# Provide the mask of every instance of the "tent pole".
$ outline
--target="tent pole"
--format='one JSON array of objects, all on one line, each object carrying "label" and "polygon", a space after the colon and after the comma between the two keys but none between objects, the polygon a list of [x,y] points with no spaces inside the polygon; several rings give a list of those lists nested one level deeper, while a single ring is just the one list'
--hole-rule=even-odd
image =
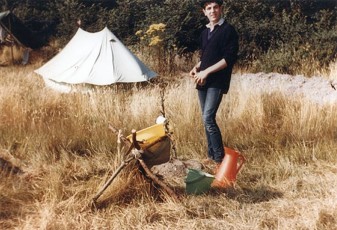
[{"label": "tent pole", "polygon": [[6,7],[8,10],[8,2],[9,1],[5,0]]},{"label": "tent pole", "polygon": [[11,45],[11,54],[12,60],[12,64],[14,64],[14,58],[13,49],[13,45]]},{"label": "tent pole", "polygon": [[[14,60],[13,45],[15,43],[11,44],[11,50],[12,64],[14,64]],[[13,36],[11,35],[12,33],[11,19],[9,16],[8,20],[9,24],[10,36]],[[7,0],[6,3],[7,5]]]}]

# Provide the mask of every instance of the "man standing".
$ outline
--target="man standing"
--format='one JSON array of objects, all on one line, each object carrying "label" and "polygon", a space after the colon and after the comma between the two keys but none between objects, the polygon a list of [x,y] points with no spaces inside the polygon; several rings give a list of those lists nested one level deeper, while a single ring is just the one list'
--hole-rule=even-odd
[{"label": "man standing", "polygon": [[223,4],[223,0],[205,0],[200,2],[204,15],[208,18],[209,22],[201,34],[200,39],[200,43],[201,55],[200,60],[189,73],[195,82],[201,108],[202,116],[205,129],[208,147],[208,157],[204,163],[207,164],[215,162],[214,174],[216,173],[224,157],[224,149],[221,132],[216,122],[216,114],[224,94],[228,93],[233,66],[237,59],[237,55],[239,47],[238,40],[238,35],[233,26],[229,24],[222,18]]}]

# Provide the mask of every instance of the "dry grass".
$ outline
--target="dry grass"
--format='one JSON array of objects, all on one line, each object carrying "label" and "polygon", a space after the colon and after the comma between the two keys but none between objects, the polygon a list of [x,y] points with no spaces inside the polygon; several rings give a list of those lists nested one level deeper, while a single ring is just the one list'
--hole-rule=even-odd
[{"label": "dry grass", "polygon": [[316,70],[310,75],[321,76],[322,76],[326,78],[332,82],[337,82],[337,61],[333,62],[332,61],[328,67],[329,68],[322,69],[316,68]]},{"label": "dry grass", "polygon": [[337,61],[332,63],[331,63],[329,68],[329,72],[328,76],[330,80],[333,80],[337,81]]},{"label": "dry grass", "polygon": [[14,47],[7,46],[3,46],[3,44],[0,48],[0,65],[6,65],[14,63],[18,63],[21,62],[23,53],[23,48],[19,46],[12,46]]},{"label": "dry grass", "polygon": [[[44,87],[43,80],[32,72],[36,66],[0,67],[0,149],[19,161],[22,168],[26,173],[12,176],[1,175],[0,188],[0,228],[5,229],[337,229],[337,176],[336,159],[337,119],[334,106],[319,107],[307,101],[289,99],[281,93],[268,95],[252,93],[244,84],[234,85],[220,108],[218,120],[223,131],[226,144],[241,151],[248,160],[240,174],[235,188],[224,191],[216,191],[200,196],[189,196],[184,193],[184,188],[176,188],[182,202],[175,202],[168,195],[153,187],[149,181],[143,178],[135,165],[130,165],[118,176],[100,202],[99,210],[84,209],[98,189],[121,162],[121,158],[116,153],[116,137],[108,128],[108,122],[121,129],[126,136],[133,129],[140,129],[153,124],[161,109],[160,87],[156,84],[144,86],[134,85],[125,90],[122,86],[102,89],[90,94],[60,94]],[[177,149],[178,158],[203,158],[206,149],[196,93],[193,85],[188,78],[182,77],[165,87],[165,111],[173,132]]]}]

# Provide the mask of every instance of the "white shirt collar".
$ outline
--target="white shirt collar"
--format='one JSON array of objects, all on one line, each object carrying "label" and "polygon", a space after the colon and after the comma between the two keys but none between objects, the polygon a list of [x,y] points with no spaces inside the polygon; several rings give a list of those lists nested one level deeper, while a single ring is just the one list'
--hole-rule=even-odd
[{"label": "white shirt collar", "polygon": [[[218,25],[220,26],[225,22],[224,18],[220,18],[220,20],[213,26]],[[209,23],[205,26],[208,28],[211,28],[211,23]]]}]

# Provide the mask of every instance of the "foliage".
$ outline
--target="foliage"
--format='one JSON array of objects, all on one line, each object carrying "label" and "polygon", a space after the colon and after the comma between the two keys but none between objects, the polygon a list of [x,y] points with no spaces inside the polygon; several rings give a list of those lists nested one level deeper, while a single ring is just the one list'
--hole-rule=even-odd
[{"label": "foliage", "polygon": [[[234,25],[240,36],[240,42],[239,65],[250,66],[256,71],[278,71],[292,73],[295,66],[300,66],[301,62],[314,59],[319,62],[322,67],[327,66],[336,58],[337,48],[337,2],[326,0],[285,0],[281,1],[259,0],[249,0],[243,1],[227,0],[224,5],[224,16],[228,22]],[[206,21],[196,1],[184,0],[116,0],[107,5],[107,1],[103,0],[28,0],[24,1],[16,0],[0,0],[2,10],[11,9],[31,28],[51,38],[63,39],[61,45],[68,41],[77,29],[76,23],[77,19],[81,19],[83,28],[90,31],[98,31],[107,25],[127,46],[139,45],[139,39],[135,32],[142,30],[144,31],[152,25],[162,23],[166,25],[165,30],[162,35],[162,47],[166,50],[164,59],[171,59],[177,54],[190,54],[198,49],[198,40],[200,32],[204,27]]]},{"label": "foliage", "polygon": [[[322,65],[326,65],[336,57],[336,46],[333,42],[336,38],[336,28],[333,27],[336,25],[336,3],[332,1],[319,1],[315,0],[297,1],[280,1],[276,2],[267,0],[261,1],[254,0],[252,1],[227,1],[227,7],[225,10],[226,17],[230,19],[239,32],[241,40],[241,50],[240,54],[241,60],[246,64],[252,63],[255,60],[264,61],[269,60],[267,64],[269,70],[273,69],[271,52],[276,59],[280,55],[285,57],[285,53],[290,54],[282,65],[283,72],[292,73],[288,64],[294,63],[298,65],[306,57],[310,58],[314,57],[320,61]],[[263,70],[264,63],[257,69]],[[276,65],[274,70],[279,69],[280,65]],[[294,54],[298,57],[294,61]],[[310,49],[307,49],[309,43]]]}]

